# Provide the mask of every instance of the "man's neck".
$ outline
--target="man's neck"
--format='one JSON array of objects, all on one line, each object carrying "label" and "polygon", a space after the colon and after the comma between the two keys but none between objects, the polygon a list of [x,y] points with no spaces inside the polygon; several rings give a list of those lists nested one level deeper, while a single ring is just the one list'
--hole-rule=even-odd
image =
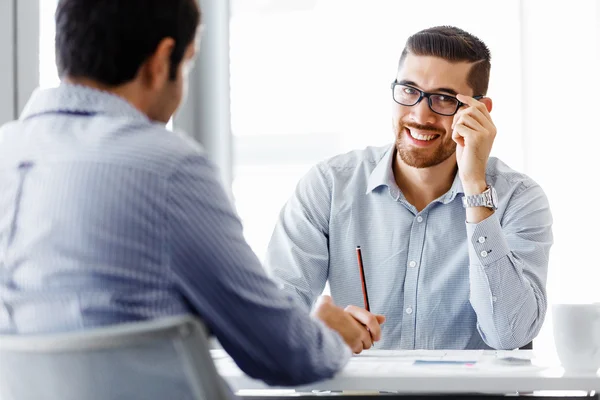
[{"label": "man's neck", "polygon": [[95,80],[83,77],[66,77],[62,79],[65,83],[83,86],[113,94],[118,96],[129,102],[133,106],[144,114],[148,115],[144,102],[141,100],[144,96],[140,94],[138,89],[136,87],[135,82],[129,82],[121,85],[111,86],[103,84]]},{"label": "man's neck", "polygon": [[409,203],[413,205],[420,212],[429,204],[444,194],[451,188],[457,172],[457,165],[455,157],[452,156],[443,162],[435,166],[427,168],[414,168],[404,163],[396,153],[393,164],[393,170],[396,183]]}]

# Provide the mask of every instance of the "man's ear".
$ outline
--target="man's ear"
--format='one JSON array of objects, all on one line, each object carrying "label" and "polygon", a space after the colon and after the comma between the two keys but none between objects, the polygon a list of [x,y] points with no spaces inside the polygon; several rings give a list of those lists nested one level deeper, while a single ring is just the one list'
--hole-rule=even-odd
[{"label": "man's ear", "polygon": [[478,100],[483,103],[484,103],[488,111],[489,112],[493,111],[492,110],[493,103],[491,98],[487,97],[484,97]]},{"label": "man's ear", "polygon": [[142,67],[142,74],[144,81],[150,88],[155,89],[162,87],[165,81],[169,80],[170,72],[170,62],[171,54],[175,46],[175,40],[169,37],[161,40],[156,48],[155,52],[148,58]]}]

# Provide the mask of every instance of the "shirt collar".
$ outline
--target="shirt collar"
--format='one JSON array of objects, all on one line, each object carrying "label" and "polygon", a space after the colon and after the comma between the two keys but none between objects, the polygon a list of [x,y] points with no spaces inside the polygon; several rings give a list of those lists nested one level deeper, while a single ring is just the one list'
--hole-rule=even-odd
[{"label": "shirt collar", "polygon": [[395,152],[395,146],[393,143],[377,164],[375,168],[371,173],[368,179],[366,194],[368,194],[380,186],[388,186],[389,189],[397,187],[393,172],[392,164]]},{"label": "shirt collar", "polygon": [[85,114],[99,114],[111,117],[125,117],[132,119],[149,121],[148,117],[123,98],[114,94],[84,86],[63,83],[56,88],[46,89],[37,89],[31,97],[20,116],[21,121],[41,114],[62,113]]},{"label": "shirt collar", "polygon": [[[366,194],[368,194],[380,186],[386,186],[390,189],[390,193],[396,197],[400,196],[400,193],[395,180],[392,163],[393,163],[395,152],[395,146],[393,143],[378,163],[370,175],[368,180]],[[460,179],[458,173],[456,173],[450,190],[438,200],[445,204],[452,202],[458,194],[464,194],[464,190]],[[391,193],[397,191],[398,193]]]},{"label": "shirt collar", "polygon": [[440,201],[445,204],[447,204],[453,201],[458,194],[464,194],[464,190],[462,185],[462,181],[460,180],[458,172],[457,172],[454,179],[453,183],[450,189],[445,195],[440,198]]}]

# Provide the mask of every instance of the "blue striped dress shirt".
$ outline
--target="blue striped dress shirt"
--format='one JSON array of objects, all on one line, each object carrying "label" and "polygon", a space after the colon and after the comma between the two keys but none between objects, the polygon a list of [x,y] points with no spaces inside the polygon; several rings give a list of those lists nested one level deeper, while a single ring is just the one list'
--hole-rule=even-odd
[{"label": "blue striped dress shirt", "polygon": [[392,168],[394,145],[343,154],[318,164],[300,181],[295,192],[282,211],[268,248],[266,260],[267,268],[289,294],[308,309],[329,282],[334,301],[341,306],[353,305],[364,306],[355,247],[361,245],[367,289],[371,311],[386,316],[380,349],[511,349],[525,345],[537,335],[543,323],[547,305],[545,288],[549,253],[553,240],[551,229],[552,219],[547,199],[540,187],[525,175],[514,171],[496,158],[489,158],[486,181],[497,189],[500,207],[492,216],[477,224],[465,223],[466,214],[462,204],[463,188],[457,174],[449,191],[419,212],[407,201],[396,184]]},{"label": "blue striped dress shirt", "polygon": [[272,384],[293,385],[330,377],[344,365],[352,354],[339,335],[301,309],[269,279],[260,263],[243,238],[241,224],[216,177],[215,169],[192,140],[166,130],[164,125],[153,122],[123,99],[114,95],[79,86],[63,84],[58,88],[36,92],[18,121],[5,124],[0,131],[0,332],[20,334],[81,330],[104,325],[189,313],[199,315],[244,372]]}]

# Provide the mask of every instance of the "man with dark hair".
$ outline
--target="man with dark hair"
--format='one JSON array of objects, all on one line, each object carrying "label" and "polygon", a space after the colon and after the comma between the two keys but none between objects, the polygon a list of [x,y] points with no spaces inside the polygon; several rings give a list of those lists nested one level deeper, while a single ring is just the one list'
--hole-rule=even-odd
[{"label": "man with dark hair", "polygon": [[547,305],[545,288],[549,253],[553,240],[551,229],[552,218],[547,200],[541,188],[530,178],[513,170],[490,154],[496,131],[490,115],[492,100],[486,96],[490,70],[490,53],[484,42],[456,27],[441,26],[423,30],[410,37],[401,56],[397,75],[391,86],[393,104],[392,127],[396,139],[393,145],[356,151],[334,157],[315,166],[300,182],[294,194],[282,210],[268,249],[267,267],[285,289],[308,309],[329,281],[332,297],[341,306],[363,307],[363,296],[355,246],[361,246],[363,266],[370,310],[387,317],[378,349],[512,349],[524,346],[536,336],[544,321]]},{"label": "man with dark hair", "polygon": [[0,130],[0,332],[19,334],[61,332],[188,313],[198,314],[245,373],[275,385],[301,384],[330,377],[345,365],[352,352],[359,352],[380,338],[379,321],[372,322],[365,310],[363,325],[325,296],[311,315],[301,309],[270,280],[243,237],[241,225],[216,177],[214,167],[196,144],[165,129],[165,125],[180,104],[196,49],[200,11],[195,0],[60,0],[56,13],[56,56],[62,84],[57,88],[35,92],[19,119],[3,126]]}]

